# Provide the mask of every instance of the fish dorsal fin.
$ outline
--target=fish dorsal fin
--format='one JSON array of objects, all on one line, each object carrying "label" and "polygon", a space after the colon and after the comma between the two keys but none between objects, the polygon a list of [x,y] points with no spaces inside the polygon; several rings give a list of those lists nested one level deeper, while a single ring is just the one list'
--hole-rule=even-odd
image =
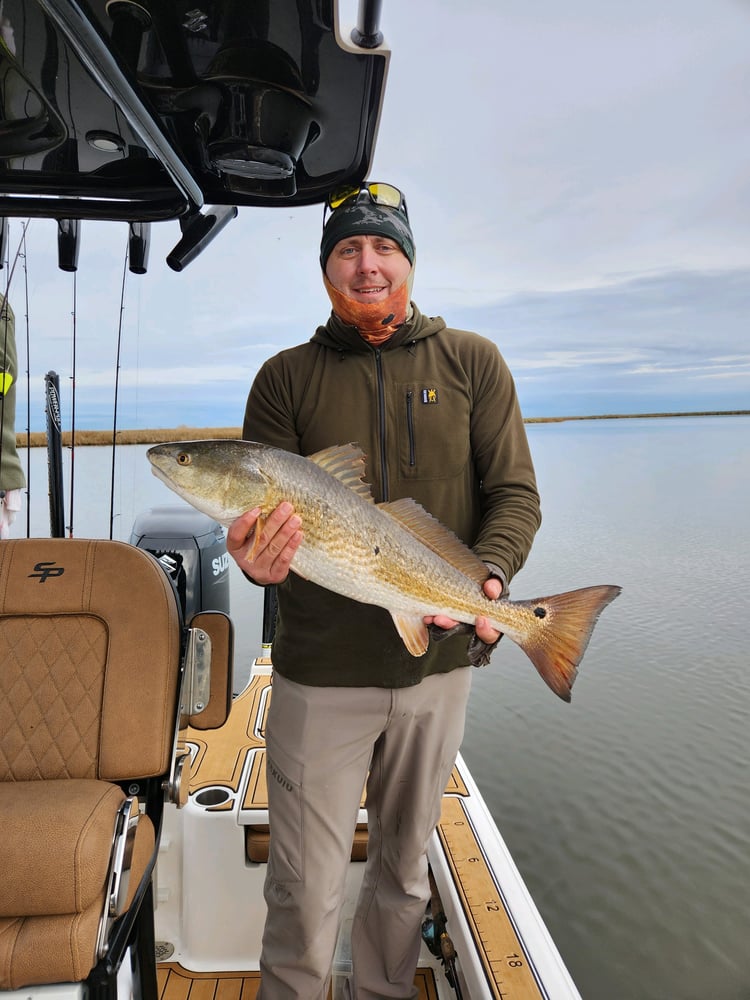
[{"label": "fish dorsal fin", "polygon": [[378,508],[393,517],[431,550],[469,577],[481,585],[490,574],[486,564],[448,528],[430,514],[419,504],[411,498],[404,498],[398,500],[380,504]]},{"label": "fish dorsal fin", "polygon": [[313,462],[361,497],[370,502],[374,502],[369,484],[364,480],[365,472],[365,456],[360,447],[352,442],[345,445],[331,446],[307,457]]}]

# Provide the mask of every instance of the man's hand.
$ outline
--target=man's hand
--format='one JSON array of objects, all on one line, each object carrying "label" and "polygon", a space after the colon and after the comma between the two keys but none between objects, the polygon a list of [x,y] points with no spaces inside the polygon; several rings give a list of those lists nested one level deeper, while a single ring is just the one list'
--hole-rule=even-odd
[{"label": "man's hand", "polygon": [[[499,640],[501,633],[490,627],[487,618],[479,616],[475,622],[475,630],[478,638],[488,645],[493,645]],[[489,577],[483,584],[484,593],[491,600],[497,600],[502,594],[502,581],[495,577]],[[449,617],[437,615],[438,616],[426,616],[423,621],[428,625],[433,624],[444,629],[449,629],[454,627],[459,623]]]},{"label": "man's hand", "polygon": [[227,551],[243,572],[260,585],[278,584],[285,580],[289,572],[291,562],[302,540],[301,521],[290,504],[284,500],[264,520],[260,515],[260,509],[256,507],[237,518],[227,530]]}]

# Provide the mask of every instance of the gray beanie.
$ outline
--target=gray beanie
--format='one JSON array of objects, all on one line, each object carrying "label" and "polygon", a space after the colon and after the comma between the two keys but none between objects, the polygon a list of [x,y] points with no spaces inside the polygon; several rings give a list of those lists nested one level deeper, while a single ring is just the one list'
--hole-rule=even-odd
[{"label": "gray beanie", "polygon": [[320,262],[324,271],[329,256],[336,244],[341,240],[354,235],[379,235],[395,240],[412,265],[415,258],[415,248],[413,235],[406,216],[396,209],[374,203],[367,196],[360,199],[350,199],[334,210],[324,228],[321,241]]}]

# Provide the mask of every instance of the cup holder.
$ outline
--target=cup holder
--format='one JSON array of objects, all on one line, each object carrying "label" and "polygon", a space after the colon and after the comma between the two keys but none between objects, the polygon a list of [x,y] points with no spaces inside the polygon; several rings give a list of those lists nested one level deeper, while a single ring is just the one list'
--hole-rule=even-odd
[{"label": "cup holder", "polygon": [[231,794],[228,789],[215,787],[203,789],[193,796],[195,802],[201,806],[208,807],[220,805],[225,803],[231,799]]}]

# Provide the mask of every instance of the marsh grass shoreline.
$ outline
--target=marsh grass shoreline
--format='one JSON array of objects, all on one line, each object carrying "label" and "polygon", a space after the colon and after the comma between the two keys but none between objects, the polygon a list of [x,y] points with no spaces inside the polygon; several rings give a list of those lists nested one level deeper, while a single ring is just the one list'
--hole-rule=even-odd
[{"label": "marsh grass shoreline", "polygon": [[[220,427],[200,428],[181,425],[175,428],[126,429],[115,431],[115,443],[123,445],[155,444],[173,441],[219,438],[228,439],[240,439],[241,427]],[[525,424],[556,423],[574,421],[722,416],[750,416],[750,410],[731,410],[727,411],[688,411],[652,413],[585,415],[550,417],[533,417],[524,419]],[[93,445],[111,445],[113,440],[113,430],[88,430],[78,429],[74,435],[69,431],[63,431],[62,437],[63,445],[69,447],[73,444],[82,446]],[[47,431],[28,432],[17,432],[17,448],[47,446]]]}]

